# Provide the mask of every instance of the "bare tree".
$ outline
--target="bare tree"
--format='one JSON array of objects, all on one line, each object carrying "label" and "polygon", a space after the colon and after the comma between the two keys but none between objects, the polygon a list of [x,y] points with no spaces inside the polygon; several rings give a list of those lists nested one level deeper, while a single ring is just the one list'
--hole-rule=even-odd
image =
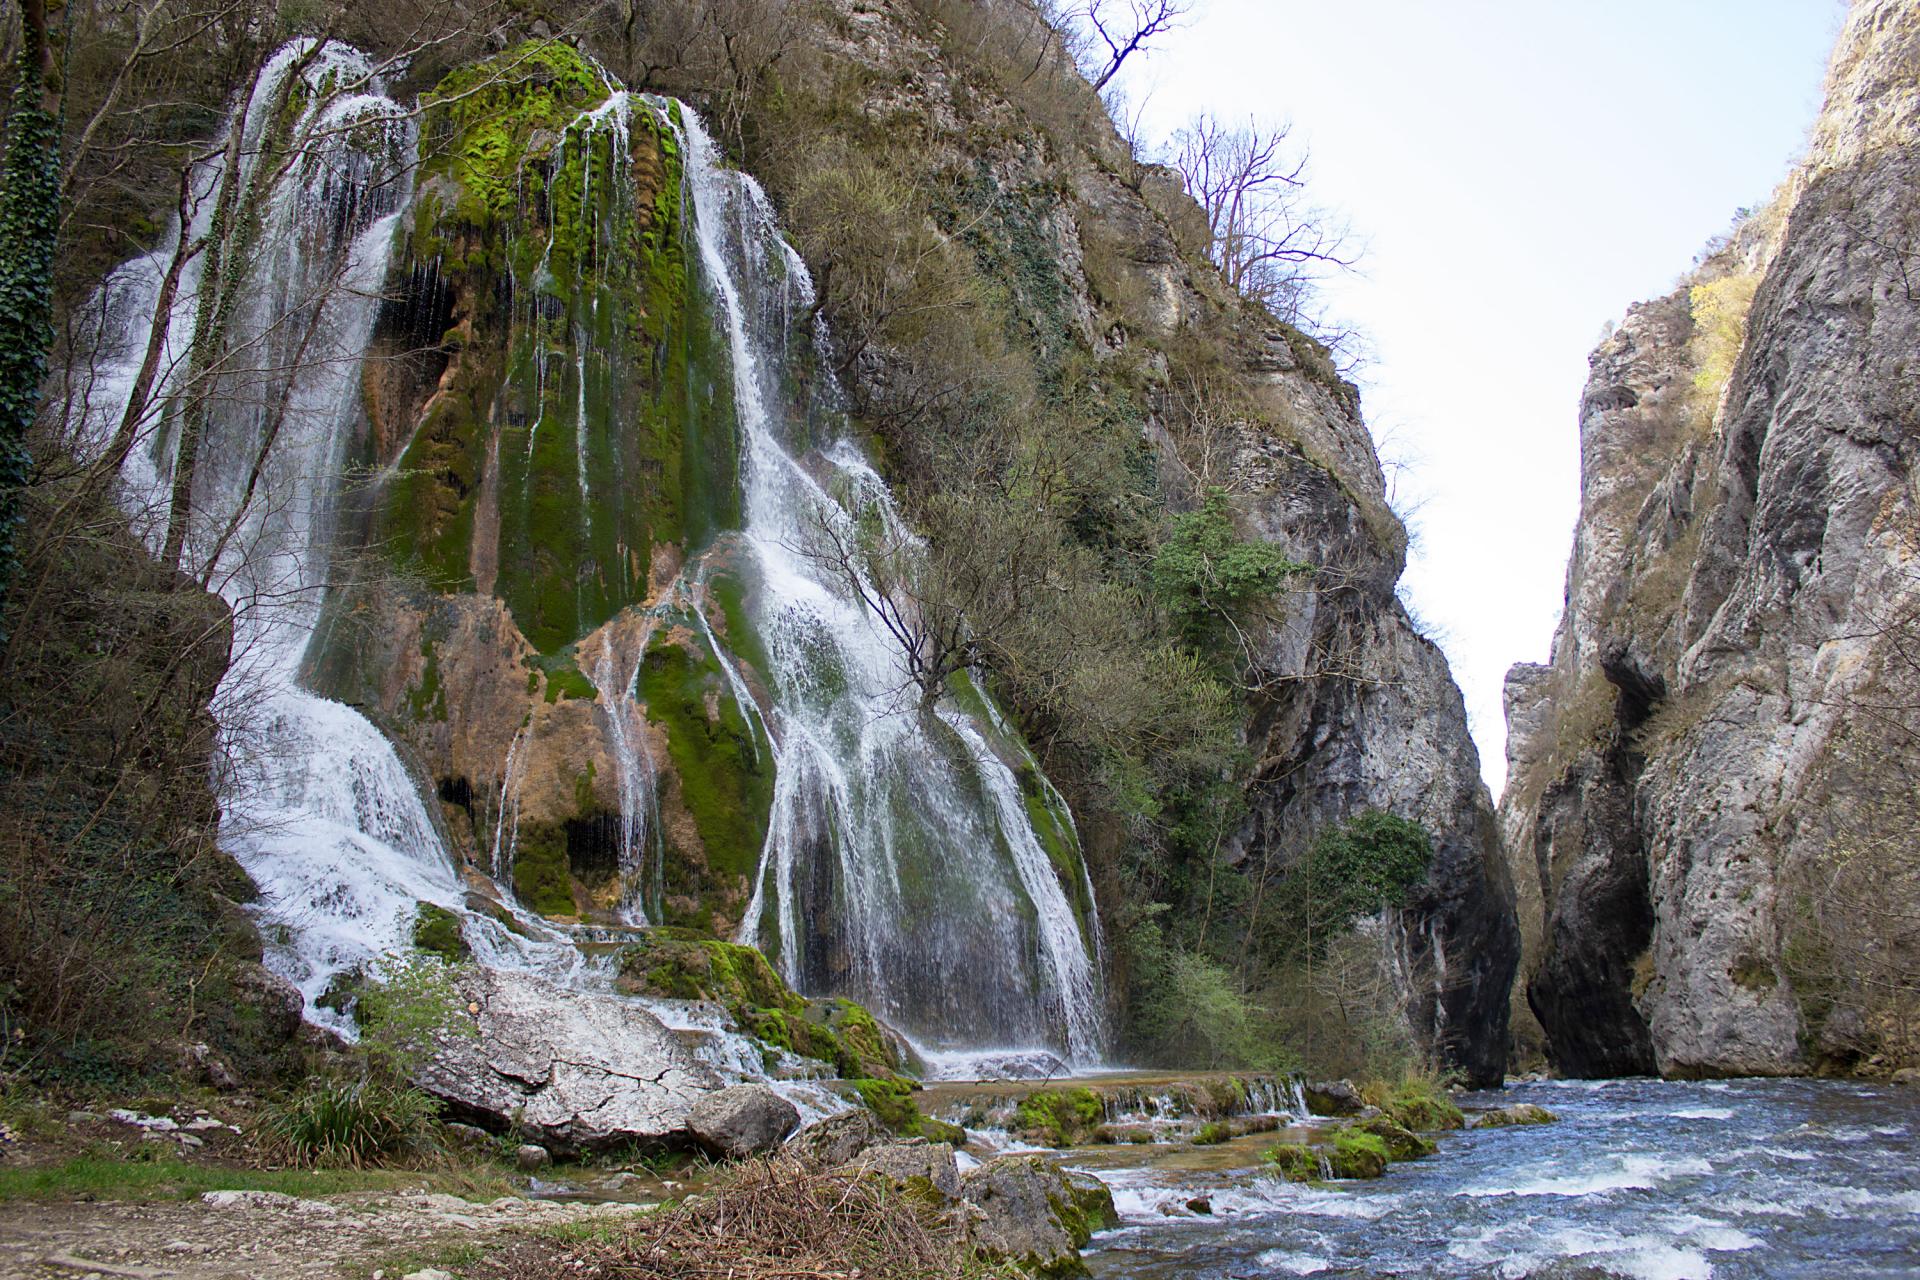
[{"label": "bare tree", "polygon": [[1132,56],[1141,51],[1153,40],[1178,27],[1193,8],[1192,0],[1075,0],[1056,16],[1077,38],[1076,58],[1097,92],[1105,89]]},{"label": "bare tree", "polygon": [[1306,155],[1289,150],[1290,125],[1264,125],[1252,120],[1237,128],[1203,112],[1174,137],[1174,160],[1189,194],[1203,207],[1210,231],[1210,255],[1234,290],[1270,309],[1280,319],[1298,323],[1321,270],[1352,267],[1355,259],[1346,229],[1307,201],[1305,194]]}]

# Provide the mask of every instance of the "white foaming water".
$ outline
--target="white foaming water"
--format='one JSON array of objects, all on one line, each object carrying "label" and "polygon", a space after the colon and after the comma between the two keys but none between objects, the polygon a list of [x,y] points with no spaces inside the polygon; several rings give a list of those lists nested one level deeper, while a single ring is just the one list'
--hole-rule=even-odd
[{"label": "white foaming water", "polygon": [[832,544],[876,524],[901,543],[910,542],[883,482],[845,439],[811,440],[808,423],[786,401],[790,332],[815,299],[804,263],[780,237],[764,194],[749,177],[723,168],[697,116],[680,106],[686,172],[700,256],[729,344],[741,443],[744,532],[756,587],[748,606],[771,662],[772,705],[764,718],[777,762],[772,822],[740,940],[764,945],[797,989],[850,994],[943,1049],[1003,1037],[1062,1050],[1079,1066],[1098,1062],[1105,1038],[1088,918],[1086,933],[1033,826],[1018,776],[969,718],[945,704],[929,715],[907,691],[902,649],[829,562]]},{"label": "white foaming water", "polygon": [[1510,1185],[1484,1185],[1462,1188],[1453,1194],[1474,1197],[1532,1196],[1556,1196],[1579,1197],[1619,1190],[1652,1188],[1678,1177],[1703,1175],[1712,1172],[1712,1165],[1704,1159],[1693,1157],[1666,1157],[1647,1155],[1626,1155],[1615,1158],[1613,1167],[1579,1175],[1525,1179]]},{"label": "white foaming water", "polygon": [[[155,324],[163,322],[160,383],[122,477],[127,506],[152,546],[162,545],[185,405],[206,403],[183,558],[234,606],[237,658],[215,701],[228,765],[222,839],[261,888],[273,965],[301,986],[313,1018],[338,1022],[314,1003],[336,975],[405,945],[418,901],[464,911],[468,895],[420,789],[385,736],[360,713],[299,686],[326,593],[335,506],[359,409],[360,373],[410,188],[412,116],[384,95],[370,58],[341,44],[296,41],[275,54],[231,120],[241,158],[229,193],[217,158],[195,172],[193,213],[173,234],[204,248],[187,262],[170,314],[154,318],[173,244],[117,270],[100,292],[110,319],[72,434],[97,451],[114,436]],[[742,459],[742,493],[756,589],[752,615],[771,655],[772,706],[761,708],[706,621],[701,565],[681,585],[743,711],[764,729],[776,755],[775,813],[742,939],[767,943],[798,988],[854,994],[947,1047],[1009,1040],[1096,1062],[1104,1041],[1097,976],[1098,916],[1078,916],[1028,813],[1059,802],[1023,750],[989,744],[983,725],[948,707],[928,715],[900,696],[901,652],[856,596],[808,551],[824,520],[844,532],[876,516],[904,536],[885,485],[844,438],[813,448],[786,385],[789,333],[814,297],[803,263],[779,237],[764,196],[748,177],[722,169],[696,116],[677,104],[647,104],[681,126],[698,260],[730,350]],[[635,684],[651,623],[580,656],[599,693],[599,717],[618,771],[621,917],[642,924],[663,890],[655,778]],[[515,737],[502,772],[489,870],[521,929],[468,913],[469,938],[482,961],[605,986],[565,932],[516,907],[510,887],[525,734]],[[566,126],[559,148],[607,148],[609,181],[627,187],[632,97],[609,82],[609,98]],[[229,244],[213,234],[222,201],[258,215],[258,234]],[[305,106],[287,137],[269,130],[297,77]],[[562,292],[550,253],[514,293]],[[575,429],[584,433],[591,364],[580,344]],[[577,196],[592,209],[596,164],[588,161]],[[827,949],[850,957],[850,973],[827,975]],[[529,305],[530,324],[552,324],[546,308]],[[217,251],[231,256],[217,274],[202,269]],[[204,316],[219,326],[195,342]]]}]

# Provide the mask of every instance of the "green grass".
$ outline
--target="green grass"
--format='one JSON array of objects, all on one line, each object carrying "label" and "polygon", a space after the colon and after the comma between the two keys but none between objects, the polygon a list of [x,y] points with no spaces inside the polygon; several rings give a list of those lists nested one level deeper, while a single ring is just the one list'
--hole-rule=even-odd
[{"label": "green grass", "polygon": [[393,1191],[427,1186],[454,1194],[490,1198],[510,1192],[505,1180],[485,1174],[377,1169],[262,1170],[187,1163],[178,1159],[132,1160],[82,1154],[59,1164],[23,1168],[0,1166],[0,1201],[97,1199],[146,1201],[188,1199],[216,1190],[263,1190],[305,1197],[364,1191]]}]

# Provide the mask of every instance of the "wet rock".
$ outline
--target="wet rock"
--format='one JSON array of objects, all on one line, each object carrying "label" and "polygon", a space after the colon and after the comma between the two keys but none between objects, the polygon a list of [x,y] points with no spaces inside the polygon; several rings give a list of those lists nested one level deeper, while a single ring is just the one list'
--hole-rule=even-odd
[{"label": "wet rock", "polygon": [[1200,1215],[1209,1216],[1213,1214],[1212,1202],[1209,1197],[1202,1196],[1191,1199],[1186,1202],[1186,1207],[1189,1211]]},{"label": "wet rock", "polygon": [[692,1106],[720,1084],[709,1068],[694,1060],[656,1017],[620,998],[567,990],[531,974],[481,969],[461,979],[461,991],[474,1018],[476,1035],[443,1039],[432,1061],[418,1080],[427,1092],[446,1101],[453,1116],[505,1129],[511,1124],[556,1153],[599,1150],[634,1141],[684,1145],[692,1139],[687,1126]]},{"label": "wet rock", "polygon": [[[1007,1261],[1046,1275],[1084,1275],[1078,1252],[1094,1231],[1112,1221],[1099,1207],[1099,1198],[1090,1187],[1078,1187],[1046,1158],[1033,1155],[1002,1156],[967,1172],[961,1179],[961,1197],[978,1212],[969,1216],[968,1231],[972,1245],[989,1259]],[[1104,1212],[1110,1216],[1112,1203],[1108,1192]]]},{"label": "wet rock", "polygon": [[857,1109],[824,1118],[799,1130],[786,1144],[789,1153],[812,1168],[829,1168],[847,1163],[883,1139],[885,1135],[872,1113],[864,1109]]},{"label": "wet rock", "polygon": [[858,1157],[856,1167],[862,1171],[883,1177],[913,1196],[937,1204],[944,1204],[959,1198],[962,1193],[961,1177],[953,1149],[945,1144],[921,1142],[892,1144],[870,1148]]},{"label": "wet rock", "polygon": [[697,1100],[690,1111],[687,1126],[697,1142],[713,1155],[734,1158],[760,1154],[776,1149],[799,1125],[800,1115],[794,1105],[763,1085],[749,1084],[720,1089]]},{"label": "wet rock", "polygon": [[1089,1236],[1094,1232],[1119,1225],[1120,1217],[1110,1188],[1100,1179],[1092,1174],[1071,1170],[1061,1170],[1067,1185],[1070,1202],[1079,1215],[1079,1224]]},{"label": "wet rock", "polygon": [[522,1144],[515,1149],[515,1164],[521,1171],[530,1173],[547,1167],[551,1162],[551,1156],[545,1147],[534,1144]]},{"label": "wet rock", "polygon": [[1349,1127],[1350,1131],[1369,1134],[1378,1138],[1385,1144],[1388,1158],[1396,1161],[1416,1159],[1432,1154],[1438,1149],[1435,1143],[1385,1117],[1379,1117],[1358,1122]]},{"label": "wet rock", "polygon": [[1558,1117],[1545,1108],[1534,1104],[1522,1103],[1483,1112],[1468,1117],[1468,1128],[1488,1128],[1545,1124],[1557,1121]]},{"label": "wet rock", "polygon": [[1920,1068],[1908,1067],[1894,1071],[1890,1079],[1893,1084],[1913,1088],[1920,1088]]},{"label": "wet rock", "polygon": [[1269,1148],[1265,1154],[1267,1165],[1286,1180],[1296,1182],[1312,1182],[1328,1175],[1323,1169],[1317,1148],[1302,1143],[1281,1143]]},{"label": "wet rock", "polygon": [[1340,1117],[1358,1115],[1365,1104],[1358,1090],[1349,1079],[1336,1081],[1304,1083],[1303,1091],[1310,1113],[1319,1116]]}]

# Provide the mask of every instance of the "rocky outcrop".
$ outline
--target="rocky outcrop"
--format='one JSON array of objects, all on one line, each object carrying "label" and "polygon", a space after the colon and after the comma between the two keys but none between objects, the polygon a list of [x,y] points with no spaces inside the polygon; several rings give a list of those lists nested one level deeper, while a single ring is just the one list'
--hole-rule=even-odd
[{"label": "rocky outcrop", "polygon": [[1809,156],[1772,202],[1707,255],[1680,292],[1636,307],[1596,352],[1581,409],[1582,508],[1551,665],[1516,667],[1507,680],[1511,780],[1501,806],[1528,952],[1526,993],[1553,1062],[1568,1073],[1760,1074],[1895,1061],[1913,1051],[1875,967],[1906,950],[1920,882],[1894,833],[1910,830],[1916,619],[1914,448],[1920,403],[1910,366],[1920,318],[1912,283],[1920,255],[1914,192],[1920,173],[1919,14],[1891,0],[1859,0],[1841,34]]},{"label": "rocky outcrop", "polygon": [[1040,1155],[1010,1155],[997,1158],[968,1171],[961,1180],[961,1194],[968,1209],[968,1237],[975,1249],[990,1258],[1008,1261],[1040,1275],[1085,1275],[1079,1252],[1095,1232],[1118,1222],[1110,1191],[1094,1177],[1067,1174]]},{"label": "rocky outcrop", "polygon": [[721,1083],[708,1068],[694,1060],[660,1021],[628,1000],[566,989],[529,974],[480,968],[461,979],[473,1034],[446,1035],[420,1078],[421,1087],[446,1103],[450,1114],[497,1132],[515,1131],[533,1137],[550,1150],[562,1153],[602,1150],[628,1142],[685,1148],[692,1141],[691,1112]]}]

